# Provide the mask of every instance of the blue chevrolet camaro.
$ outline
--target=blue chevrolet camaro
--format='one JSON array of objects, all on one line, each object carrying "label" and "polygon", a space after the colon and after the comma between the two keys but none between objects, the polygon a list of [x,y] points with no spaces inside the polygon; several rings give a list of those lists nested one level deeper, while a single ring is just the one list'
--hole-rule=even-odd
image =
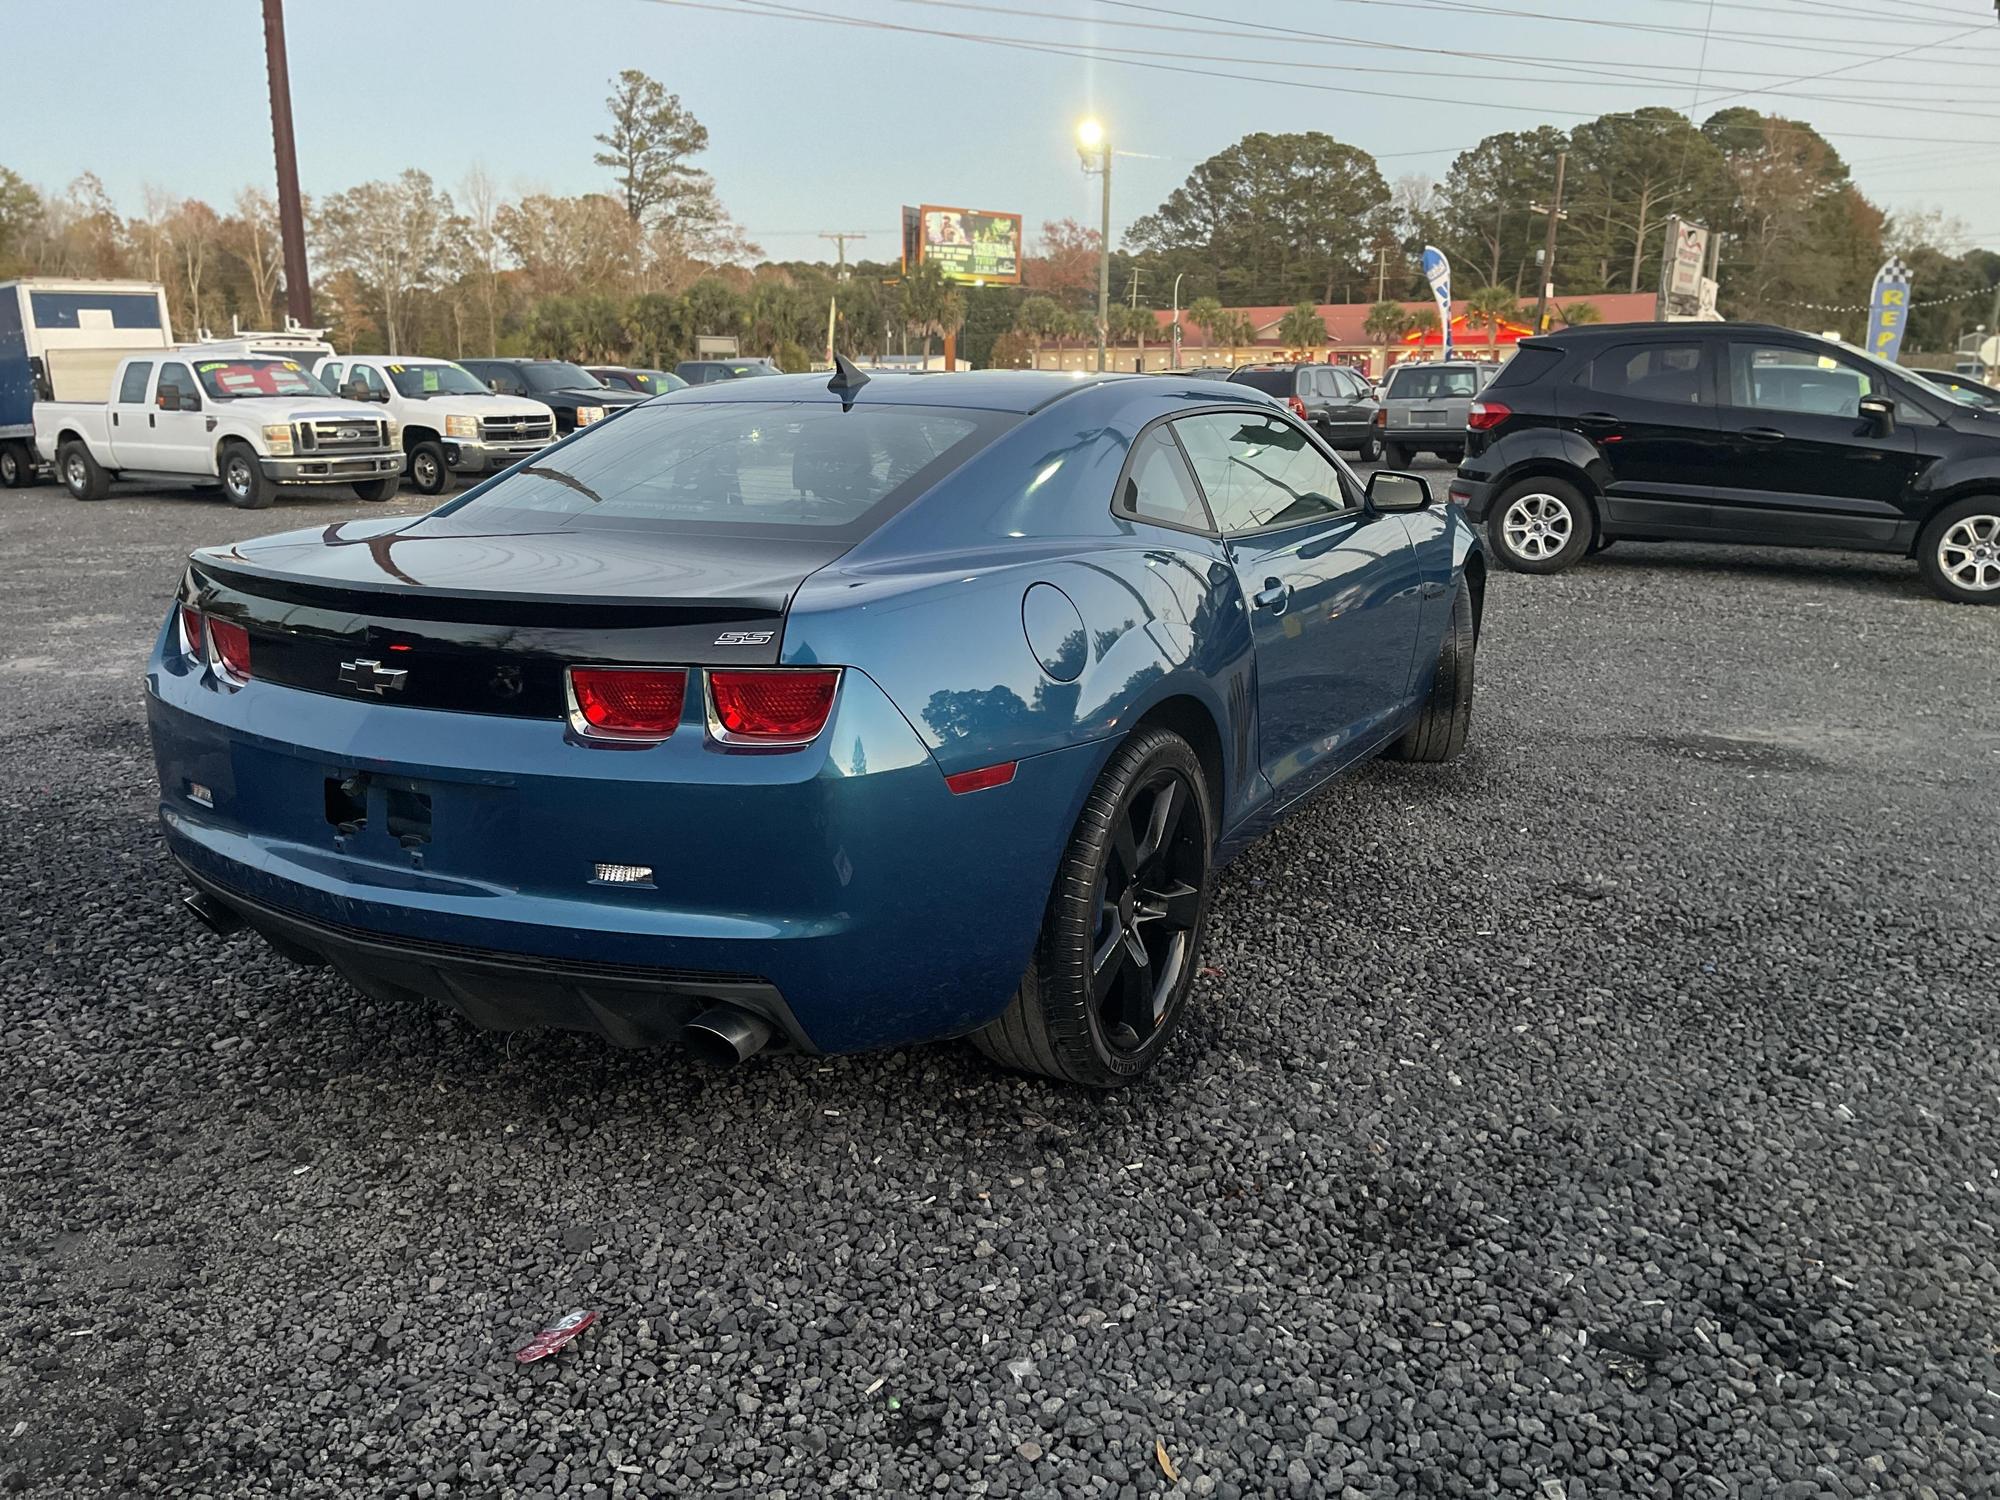
[{"label": "blue chevrolet camaro", "polygon": [[1191,992],[1215,867],[1341,768],[1376,753],[1444,761],[1465,743],[1486,566],[1472,530],[1412,475],[1376,474],[1365,489],[1307,429],[1255,392],[1188,378],[1001,373],[870,379],[844,363],[836,374],[714,384],[658,399],[565,441],[424,516],[330,526],[195,552],[149,665],[148,702],[166,839],[211,927],[252,926],[290,959],[328,966],[377,998],[444,1001],[484,1026],[588,1028],[627,1045],[676,1038],[720,1061],[775,1047],[835,1053],[965,1034],[1001,1063],[1093,1086],[1130,1082],[1157,1060]]}]

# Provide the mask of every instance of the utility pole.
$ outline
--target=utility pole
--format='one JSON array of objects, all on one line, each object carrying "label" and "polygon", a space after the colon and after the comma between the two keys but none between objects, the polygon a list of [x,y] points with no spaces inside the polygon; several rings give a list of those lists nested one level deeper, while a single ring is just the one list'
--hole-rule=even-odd
[{"label": "utility pole", "polygon": [[1111,232],[1111,173],[1113,150],[1109,134],[1095,119],[1082,122],[1077,133],[1078,150],[1086,173],[1097,171],[1102,178],[1102,192],[1097,321],[1097,350],[1096,367],[1099,372],[1107,370],[1107,353]]},{"label": "utility pole", "polygon": [[[1145,337],[1142,325],[1136,317],[1131,320],[1136,339],[1137,353],[1136,371],[1143,374],[1145,370]],[[1129,306],[1136,314],[1138,303],[1138,296],[1141,274],[1140,268],[1135,265],[1130,272],[1129,299]]]},{"label": "utility pole", "polygon": [[304,223],[296,159],[283,14],[283,0],[262,0],[280,223],[288,314],[295,323],[310,326],[314,320],[307,264]]},{"label": "utility pole", "polygon": [[1387,245],[1378,245],[1378,302],[1386,300],[1386,257]]},{"label": "utility pole", "polygon": [[1554,292],[1555,256],[1559,223],[1568,217],[1562,208],[1562,201],[1567,152],[1558,152],[1556,160],[1556,175],[1553,201],[1548,205],[1530,204],[1531,212],[1545,212],[1548,219],[1544,251],[1543,282],[1536,318],[1536,332],[1547,332]]},{"label": "utility pole", "polygon": [[860,232],[820,232],[818,238],[835,242],[837,247],[836,281],[846,280],[846,269],[845,250],[847,242],[866,240],[867,234]]}]

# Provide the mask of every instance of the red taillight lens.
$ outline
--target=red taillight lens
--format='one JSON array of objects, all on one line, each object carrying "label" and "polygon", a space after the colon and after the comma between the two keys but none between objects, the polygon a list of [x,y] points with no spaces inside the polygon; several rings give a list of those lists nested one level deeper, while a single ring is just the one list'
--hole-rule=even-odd
[{"label": "red taillight lens", "polygon": [[708,686],[715,723],[725,741],[770,744],[799,744],[812,740],[824,727],[830,715],[839,677],[838,669],[783,669],[760,671],[709,671]]},{"label": "red taillight lens", "polygon": [[1386,408],[1378,407],[1372,416],[1372,425],[1386,428]]},{"label": "red taillight lens", "polygon": [[1302,420],[1307,419],[1308,415],[1307,409],[1302,399],[1295,394],[1287,397],[1287,403],[1294,414]]},{"label": "red taillight lens", "polygon": [[1498,401],[1475,401],[1469,406],[1468,425],[1469,430],[1487,430],[1495,427],[1512,415],[1511,408]]},{"label": "red taillight lens", "polygon": [[669,737],[681,719],[686,687],[686,671],[678,669],[613,668],[572,668],[569,673],[573,705],[572,724],[584,734],[615,738],[661,740]]},{"label": "red taillight lens", "polygon": [[247,682],[251,676],[251,646],[247,630],[240,624],[207,616],[204,621],[208,640],[212,648],[212,661],[224,676],[238,683]]},{"label": "red taillight lens", "polygon": [[198,661],[204,660],[206,648],[203,617],[199,611],[191,606],[182,605],[179,610],[179,624],[182,653]]}]

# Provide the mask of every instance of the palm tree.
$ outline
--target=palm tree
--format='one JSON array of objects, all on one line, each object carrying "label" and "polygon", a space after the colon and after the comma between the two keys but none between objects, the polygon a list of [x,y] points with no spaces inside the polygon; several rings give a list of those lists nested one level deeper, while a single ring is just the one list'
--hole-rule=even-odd
[{"label": "palm tree", "polygon": [[1284,314],[1278,329],[1280,339],[1288,348],[1301,351],[1314,351],[1325,345],[1327,338],[1326,326],[1313,303],[1300,302]]},{"label": "palm tree", "polygon": [[1064,337],[1070,323],[1070,315],[1059,303],[1046,295],[1033,295],[1024,299],[1017,310],[1014,327],[1029,340],[1035,355],[1034,364],[1039,368],[1039,357],[1044,341]]},{"label": "palm tree", "polygon": [[1218,299],[1211,297],[1197,298],[1185,311],[1183,317],[1185,322],[1202,330],[1205,342],[1212,344],[1218,341],[1218,334],[1227,315]]},{"label": "palm tree", "polygon": [[1501,323],[1519,316],[1519,300],[1515,293],[1504,286],[1489,285],[1474,292],[1466,301],[1466,317],[1468,325],[1486,327],[1489,355],[1496,350],[1498,331]]},{"label": "palm tree", "polygon": [[1386,345],[1400,340],[1412,328],[1412,314],[1400,302],[1385,300],[1372,305],[1364,322],[1364,335],[1377,345]]},{"label": "palm tree", "polygon": [[1435,307],[1426,306],[1409,315],[1409,326],[1406,332],[1427,335],[1441,329],[1439,315]]},{"label": "palm tree", "polygon": [[923,342],[921,353],[928,357],[928,338],[934,334],[944,336],[954,332],[962,325],[965,315],[965,298],[945,278],[935,262],[923,262],[905,278],[902,287],[902,309],[904,320]]},{"label": "palm tree", "polygon": [[1575,326],[1602,323],[1602,315],[1600,309],[1590,302],[1581,301],[1568,304],[1555,303],[1553,310],[1566,326]]}]

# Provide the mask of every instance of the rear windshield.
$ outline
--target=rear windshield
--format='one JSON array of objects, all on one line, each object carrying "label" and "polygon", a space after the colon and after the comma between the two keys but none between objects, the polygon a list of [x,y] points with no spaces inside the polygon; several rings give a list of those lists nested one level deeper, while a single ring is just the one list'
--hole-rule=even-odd
[{"label": "rear windshield", "polygon": [[1242,383],[1267,394],[1279,396],[1289,396],[1294,390],[1296,375],[1293,370],[1246,370],[1237,372],[1229,377],[1233,383]]},{"label": "rear windshield", "polygon": [[563,517],[576,526],[640,527],[697,533],[858,539],[1017,419],[1008,414],[919,406],[859,406],[849,410],[822,403],[696,403],[636,406],[446,509],[483,529]]},{"label": "rear windshield", "polygon": [[1429,400],[1471,397],[1478,393],[1478,377],[1476,371],[1470,367],[1402,366],[1392,372],[1386,394],[1389,399],[1412,399]]},{"label": "rear windshield", "polygon": [[1561,363],[1564,356],[1561,350],[1554,348],[1522,345],[1501,368],[1491,383],[1494,389],[1517,387],[1539,379],[1550,372]]}]

